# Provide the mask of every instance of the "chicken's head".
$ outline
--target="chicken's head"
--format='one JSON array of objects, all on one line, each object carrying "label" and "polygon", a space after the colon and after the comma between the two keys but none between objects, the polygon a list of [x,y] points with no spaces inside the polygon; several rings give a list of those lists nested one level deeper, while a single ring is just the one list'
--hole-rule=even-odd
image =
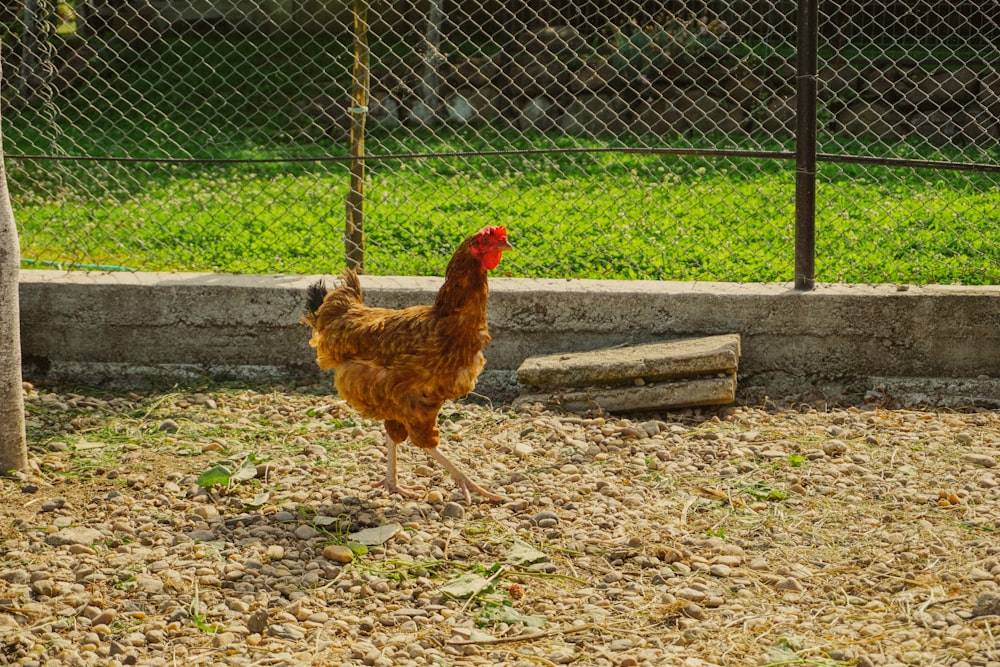
[{"label": "chicken's head", "polygon": [[503,251],[514,249],[508,240],[506,227],[500,226],[486,226],[473,235],[470,252],[481,261],[483,268],[487,270],[492,270],[499,264]]}]

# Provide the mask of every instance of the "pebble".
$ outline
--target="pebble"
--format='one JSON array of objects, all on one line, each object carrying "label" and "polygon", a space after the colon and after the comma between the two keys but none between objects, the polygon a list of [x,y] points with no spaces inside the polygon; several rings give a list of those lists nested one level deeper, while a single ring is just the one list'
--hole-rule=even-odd
[{"label": "pebble", "polygon": [[559,524],[559,516],[553,512],[549,511],[542,511],[534,515],[531,520],[540,528],[550,528]]},{"label": "pebble", "polygon": [[778,581],[774,586],[779,590],[793,592],[800,592],[804,590],[800,582],[796,578],[788,577]]},{"label": "pebble", "polygon": [[710,565],[709,570],[710,574],[717,577],[728,577],[732,576],[732,568],[725,564],[720,563],[717,563]]},{"label": "pebble", "polygon": [[90,545],[105,539],[104,534],[99,530],[92,528],[82,527],[69,527],[54,533],[45,538],[45,542],[52,546],[85,545]]},{"label": "pebble", "polygon": [[274,624],[268,626],[266,630],[267,634],[279,638],[295,641],[299,641],[305,638],[306,634],[301,628],[291,624]]},{"label": "pebble", "polygon": [[440,514],[442,518],[461,519],[465,516],[465,507],[456,502],[447,502],[441,510]]},{"label": "pebble", "polygon": [[265,630],[268,624],[269,617],[266,609],[258,609],[248,615],[246,621],[246,625],[248,632],[255,634],[262,634]]},{"label": "pebble", "polygon": [[191,540],[201,542],[212,542],[216,540],[216,536],[214,532],[210,530],[200,529],[196,529],[188,533],[188,536]]},{"label": "pebble", "polygon": [[349,547],[341,545],[327,545],[323,550],[323,556],[329,560],[340,563],[349,563],[353,561],[354,557],[354,553]]},{"label": "pebble", "polygon": [[166,433],[177,433],[179,430],[179,423],[172,419],[166,419],[159,424],[158,431]]},{"label": "pebble", "polygon": [[844,455],[847,451],[847,445],[842,440],[836,439],[831,439],[823,443],[822,449],[825,454],[830,457],[838,457]]},{"label": "pebble", "polygon": [[533,453],[533,448],[529,443],[521,442],[514,445],[513,452],[516,457],[522,459],[528,459]]},{"label": "pebble", "polygon": [[319,537],[320,535],[319,531],[311,525],[303,524],[296,527],[293,533],[296,538],[300,540],[310,540]]},{"label": "pebble", "polygon": [[996,467],[996,459],[990,455],[973,453],[967,453],[962,456],[962,460],[967,463],[978,466],[988,468]]}]

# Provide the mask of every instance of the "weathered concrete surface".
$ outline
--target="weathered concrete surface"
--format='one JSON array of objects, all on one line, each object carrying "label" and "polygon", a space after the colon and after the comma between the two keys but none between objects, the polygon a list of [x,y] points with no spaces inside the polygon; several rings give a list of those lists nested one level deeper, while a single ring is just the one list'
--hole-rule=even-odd
[{"label": "weathered concrete surface", "polygon": [[636,345],[619,346],[586,352],[554,354],[527,358],[517,370],[517,378],[521,384],[544,389],[551,388],[584,387],[626,382],[630,384],[637,378],[647,381],[676,378],[692,378],[720,373],[736,373],[740,351],[739,334],[719,335]]},{"label": "weathered concrete surface", "polygon": [[[499,399],[517,393],[515,370],[528,356],[594,349],[622,344],[738,332],[742,340],[738,391],[741,397],[803,399],[862,394],[876,386],[874,378],[922,379],[1000,377],[1000,287],[853,285],[822,285],[804,294],[785,284],[686,283],[638,281],[492,279],[489,317],[493,342],[486,352],[488,363],[477,391]],[[316,276],[232,276],[208,274],[87,274],[23,270],[21,287],[22,345],[27,376],[33,379],[130,382],[144,379],[168,381],[202,375],[268,379],[316,373],[306,327],[298,324],[305,288]],[[393,308],[432,300],[441,278],[364,277],[362,281],[369,303]]]},{"label": "weathered concrete surface", "polygon": [[623,386],[558,389],[548,392],[522,394],[514,402],[514,406],[537,403],[558,407],[571,412],[582,412],[598,407],[609,412],[624,412],[651,411],[733,403],[736,395],[736,375],[732,374],[721,377],[668,381],[632,387]]}]

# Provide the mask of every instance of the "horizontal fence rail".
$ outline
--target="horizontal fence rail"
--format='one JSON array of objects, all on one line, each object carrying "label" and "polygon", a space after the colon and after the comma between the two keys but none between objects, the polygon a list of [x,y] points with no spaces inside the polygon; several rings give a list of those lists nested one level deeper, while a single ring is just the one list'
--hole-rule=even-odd
[{"label": "horizontal fence rail", "polygon": [[[998,2],[636,2],[612,8],[598,3],[364,3],[285,7],[272,3],[165,2],[146,5],[99,0],[74,5],[34,0],[12,14],[4,52],[3,110],[8,168],[25,265],[96,270],[201,270],[231,272],[334,272],[350,262],[371,273],[440,274],[459,239],[480,225],[507,224],[519,250],[499,268],[508,275],[742,281],[820,281],[984,284],[1000,282],[1000,94]],[[365,28],[365,98],[358,97],[356,28]],[[363,145],[351,136],[363,126]],[[814,9],[811,22],[798,5]]]}]

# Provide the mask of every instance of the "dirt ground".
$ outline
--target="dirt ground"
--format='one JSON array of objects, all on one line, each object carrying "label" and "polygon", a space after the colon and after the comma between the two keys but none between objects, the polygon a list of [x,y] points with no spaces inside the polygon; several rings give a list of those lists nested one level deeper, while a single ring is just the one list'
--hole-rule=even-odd
[{"label": "dirt ground", "polygon": [[632,417],[562,414],[535,407],[520,411],[453,402],[441,412],[442,447],[477,480],[507,498],[501,503],[466,503],[444,471],[424,454],[404,444],[400,453],[400,481],[428,488],[419,501],[386,495],[371,485],[385,473],[385,454],[380,424],[361,420],[324,387],[199,387],[117,395],[62,387],[32,388],[26,396],[32,469],[0,480],[0,664],[37,665],[677,665],[934,665],[1000,667],[1000,414],[983,410],[944,412],[855,407],[753,405]]}]

